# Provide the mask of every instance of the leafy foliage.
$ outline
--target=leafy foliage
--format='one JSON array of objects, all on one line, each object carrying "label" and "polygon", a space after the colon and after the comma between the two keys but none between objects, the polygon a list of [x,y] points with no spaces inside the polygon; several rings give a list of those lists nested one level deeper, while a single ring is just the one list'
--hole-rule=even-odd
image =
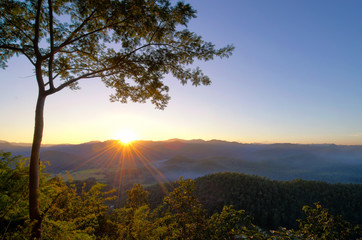
[{"label": "leafy foliage", "polygon": [[28,168],[26,167],[27,159],[25,159],[20,156],[14,156],[9,152],[0,152],[0,229],[4,229],[5,232],[10,229],[15,225],[24,222],[28,203],[23,200],[27,199],[28,181]]},{"label": "leafy foliage", "polygon": [[205,230],[205,213],[202,208],[201,204],[197,198],[194,193],[194,182],[190,179],[184,180],[181,178],[175,182],[176,186],[170,194],[164,198],[163,202],[164,214],[169,222],[169,224],[173,226],[172,233],[172,238],[179,239],[201,239],[202,234]]},{"label": "leafy foliage", "polygon": [[353,229],[353,226],[348,222],[344,220],[340,215],[334,216],[329,213],[327,209],[323,208],[319,203],[314,203],[314,208],[309,206],[304,206],[303,210],[307,216],[305,220],[299,220],[300,226],[300,233],[309,239],[352,239],[354,231],[358,231],[360,228]]},{"label": "leafy foliage", "polygon": [[[217,173],[198,178],[195,181],[196,194],[205,209],[211,214],[215,212],[220,212],[224,206],[233,205],[235,209],[244,209],[257,225],[265,229],[274,229],[283,226],[289,228],[298,228],[298,223],[294,220],[305,216],[301,208],[305,205],[311,205],[315,202],[319,202],[324,206],[328,208],[333,215],[341,215],[346,219],[354,224],[360,224],[362,220],[362,207],[361,203],[362,195],[362,186],[359,184],[329,184],[322,182],[300,180],[286,181],[274,181],[264,178],[256,176],[251,176],[239,173]],[[152,191],[150,197],[154,198]]]},{"label": "leafy foliage", "polygon": [[[51,178],[42,171],[40,179],[41,181],[40,202],[42,207],[44,226],[44,239],[93,239],[94,234],[99,227],[99,219],[104,216],[109,208],[105,203],[114,198],[109,196],[113,191],[107,192],[103,192],[104,185],[98,183],[94,185],[86,192],[84,185],[80,193],[77,193],[76,186],[72,183],[68,185],[59,177],[55,177]],[[31,226],[27,210],[28,202],[28,194],[27,190],[28,186],[28,160],[19,156],[14,157],[9,153],[0,153],[0,196],[1,202],[0,209],[1,217],[0,228],[4,229],[3,236],[12,239],[29,239]]]},{"label": "leafy foliage", "polygon": [[[217,50],[212,43],[204,41],[200,36],[188,30],[187,25],[190,20],[196,17],[196,11],[188,4],[179,1],[174,5],[165,0],[130,0],[114,1],[110,0],[94,1],[83,0],[79,1],[50,0],[46,1],[13,1],[8,0],[0,2],[0,66],[5,68],[8,59],[14,55],[25,55],[38,71],[37,78],[41,89],[47,86],[46,95],[52,94],[61,90],[65,87],[77,88],[78,80],[91,78],[100,77],[107,87],[114,88],[115,92],[111,97],[112,101],[126,102],[130,100],[137,102],[143,102],[148,99],[159,108],[164,108],[169,100],[168,87],[161,81],[164,75],[171,74],[185,84],[190,80],[194,86],[202,84],[206,85],[210,84],[210,80],[199,68],[189,69],[187,65],[193,64],[195,60],[212,60],[215,56],[229,57],[233,49],[232,45]],[[47,78],[47,82],[42,82],[42,77]]]},{"label": "leafy foliage", "polygon": [[253,228],[250,217],[246,214],[244,210],[235,210],[232,205],[228,206],[224,206],[221,213],[214,213],[208,221],[208,227],[209,231],[210,239],[235,239],[235,235],[242,235],[244,229]]},{"label": "leafy foliage", "polygon": [[135,184],[132,189],[127,191],[127,197],[126,207],[134,209],[138,209],[137,208],[142,206],[147,205],[148,201],[147,202],[148,195],[149,193],[144,190],[143,186],[139,184]]},{"label": "leafy foliage", "polygon": [[[58,239],[64,236],[64,232],[68,232],[71,233],[70,240],[73,233],[78,233],[86,234],[92,236],[97,229],[99,229],[99,219],[103,217],[107,213],[108,207],[104,203],[114,198],[113,196],[109,197],[109,195],[114,191],[103,192],[100,190],[105,186],[99,183],[94,185],[86,192],[84,184],[79,195],[74,184],[66,185],[62,180],[58,178],[58,185],[62,191],[54,199],[54,206],[51,207],[44,221],[44,229],[45,235],[43,236],[52,239]],[[51,233],[47,237],[47,233]],[[55,235],[56,232],[59,235]],[[65,227],[65,229],[61,228]]]},{"label": "leafy foliage", "polygon": [[[253,224],[252,218],[247,215],[245,210],[237,210],[232,206],[224,206],[220,212],[216,212],[208,217],[196,195],[195,181],[188,179],[179,179],[157,208],[151,211],[148,201],[149,192],[144,189],[142,185],[136,184],[127,193],[127,200],[125,206],[115,209],[110,205],[114,197],[114,191],[106,191],[103,184],[96,183],[91,186],[83,184],[78,190],[76,184],[71,181],[66,183],[59,177],[50,178],[42,173],[42,180],[40,197],[44,215],[43,225],[44,229],[43,239],[148,239],[257,239],[266,240],[273,239],[277,240],[286,239],[357,239],[362,236],[360,229],[344,220],[339,216],[332,215],[318,203],[314,203],[314,207],[304,206],[303,210],[306,216],[303,220],[299,220],[299,229],[288,229],[281,227],[277,230],[270,231],[261,228]],[[2,234],[3,239],[29,239],[31,226],[27,212],[23,208],[27,203],[26,189],[19,186],[27,182],[27,160],[19,156],[13,156],[9,153],[0,153],[1,214],[1,228],[6,230]]]}]

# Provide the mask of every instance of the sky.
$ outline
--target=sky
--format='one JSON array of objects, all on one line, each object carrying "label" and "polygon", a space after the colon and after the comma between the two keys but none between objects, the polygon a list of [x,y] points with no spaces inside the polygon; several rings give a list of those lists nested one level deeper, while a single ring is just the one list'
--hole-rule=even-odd
[{"label": "sky", "polygon": [[[213,82],[210,86],[194,87],[190,85],[183,86],[175,79],[167,76],[164,80],[169,87],[171,99],[166,110],[158,110],[150,103],[141,104],[137,103],[112,103],[108,100],[112,90],[105,87],[99,78],[80,81],[81,90],[75,91],[67,89],[48,97],[45,106],[45,123],[43,143],[50,144],[70,143],[74,144],[97,140],[102,141],[116,138],[118,132],[126,130],[134,132],[140,140],[165,140],[174,138],[235,141],[245,143],[331,143],[347,145],[362,145],[362,1],[306,0],[301,1],[279,0],[270,1],[252,0],[198,0],[189,2],[198,11],[196,19],[191,20],[188,28],[219,47],[232,44],[236,47],[230,59],[217,59],[207,62],[196,62],[192,67],[200,66]],[[22,57],[10,59],[6,70],[0,69],[0,140],[31,143],[33,134],[35,104],[37,95],[37,86],[31,65]]]}]

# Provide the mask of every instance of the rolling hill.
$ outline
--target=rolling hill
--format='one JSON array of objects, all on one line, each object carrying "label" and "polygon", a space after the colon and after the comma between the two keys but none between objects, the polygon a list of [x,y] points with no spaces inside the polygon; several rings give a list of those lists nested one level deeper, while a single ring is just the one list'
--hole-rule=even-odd
[{"label": "rolling hill", "polygon": [[[92,142],[75,145],[51,145],[42,147],[41,160],[51,163],[47,168],[48,172],[56,174],[66,170],[74,172],[92,169],[99,169],[109,178],[117,178],[116,174],[122,174],[131,179],[133,174],[141,176],[148,181],[156,180],[153,175],[162,174],[166,179],[173,180],[181,176],[193,178],[216,172],[240,172],[280,180],[290,180],[298,178],[309,180],[319,180],[333,183],[337,182],[346,183],[362,183],[362,146],[343,146],[327,144],[246,144],[214,140],[210,141],[196,140],[188,141],[177,139],[166,141],[136,141],[132,145],[124,146],[113,140],[102,142]],[[0,141],[0,149],[29,157],[30,145],[16,144]]]}]

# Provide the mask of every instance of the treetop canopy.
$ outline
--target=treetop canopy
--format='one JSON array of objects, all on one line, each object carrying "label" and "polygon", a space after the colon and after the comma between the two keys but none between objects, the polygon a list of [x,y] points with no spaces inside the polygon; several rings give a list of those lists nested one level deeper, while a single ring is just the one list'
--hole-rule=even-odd
[{"label": "treetop canopy", "polygon": [[179,1],[173,5],[167,0],[80,0],[76,1],[56,0],[41,1],[29,0],[22,1],[12,0],[3,0],[0,4],[0,66],[5,69],[8,59],[15,55],[25,55],[35,67],[35,72],[41,72],[42,79],[37,78],[38,84],[44,94],[49,95],[59,91],[66,87],[77,88],[78,80],[90,78],[100,77],[105,84],[115,90],[110,100],[125,102],[129,100],[136,102],[145,102],[148,98],[158,108],[163,109],[169,100],[168,87],[162,80],[166,74],[171,74],[185,84],[190,81],[194,86],[210,84],[210,79],[198,67],[188,68],[196,59],[205,61],[212,60],[215,56],[222,57],[229,57],[234,49],[231,45],[218,49],[211,43],[204,41],[198,34],[188,31],[187,26],[189,20],[196,17],[196,11],[188,4]]}]

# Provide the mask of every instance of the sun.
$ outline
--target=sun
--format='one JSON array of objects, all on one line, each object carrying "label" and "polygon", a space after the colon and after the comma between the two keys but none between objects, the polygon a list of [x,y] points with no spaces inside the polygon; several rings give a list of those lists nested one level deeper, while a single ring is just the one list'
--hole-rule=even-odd
[{"label": "sun", "polygon": [[138,140],[138,138],[134,131],[128,130],[124,130],[117,132],[115,135],[115,139],[119,141],[124,144],[128,144],[132,142],[133,141]]}]

